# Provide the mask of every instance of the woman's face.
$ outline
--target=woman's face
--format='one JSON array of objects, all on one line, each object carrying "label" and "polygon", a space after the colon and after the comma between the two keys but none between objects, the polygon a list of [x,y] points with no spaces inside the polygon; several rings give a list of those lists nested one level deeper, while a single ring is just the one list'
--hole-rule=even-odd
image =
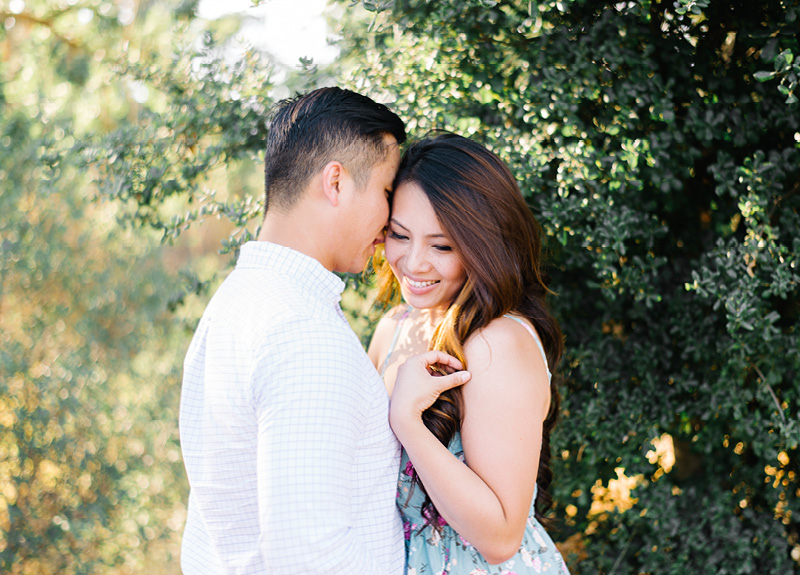
[{"label": "woman's face", "polygon": [[467,279],[458,250],[442,229],[431,204],[424,192],[416,183],[408,182],[400,185],[394,192],[391,215],[385,245],[386,258],[401,287],[402,294],[406,302],[414,308],[444,311],[458,294]]}]

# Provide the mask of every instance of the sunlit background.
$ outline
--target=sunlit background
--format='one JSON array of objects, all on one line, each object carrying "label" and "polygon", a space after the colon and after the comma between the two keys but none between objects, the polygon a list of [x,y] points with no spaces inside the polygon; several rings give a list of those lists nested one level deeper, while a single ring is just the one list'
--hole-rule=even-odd
[{"label": "sunlit background", "polygon": [[[556,540],[576,573],[708,573],[702,569],[757,574],[767,560],[789,575],[800,572],[797,386],[797,167],[800,131],[795,122],[798,61],[794,2],[751,3],[726,13],[723,4],[679,0],[653,13],[649,3],[495,2],[488,0],[405,2],[399,16],[364,9],[381,3],[311,0],[175,0],[0,0],[0,554],[0,572],[12,574],[177,574],[187,491],[176,420],[183,355],[205,304],[232,264],[237,244],[255,233],[261,214],[263,144],[270,105],[296,91],[337,82],[392,104],[415,135],[440,126],[483,140],[511,166],[543,226],[567,340],[567,356],[563,362],[564,417],[554,436]],[[376,318],[367,285],[350,282],[343,307],[364,342]]]}]

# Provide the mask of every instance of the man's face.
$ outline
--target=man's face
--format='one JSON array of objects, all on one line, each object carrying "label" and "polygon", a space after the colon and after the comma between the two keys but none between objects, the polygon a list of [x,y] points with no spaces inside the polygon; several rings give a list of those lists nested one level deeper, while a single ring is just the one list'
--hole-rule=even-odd
[{"label": "man's face", "polygon": [[349,193],[343,206],[345,210],[339,249],[337,255],[334,270],[341,272],[359,273],[364,269],[368,260],[374,253],[376,246],[384,241],[384,229],[388,221],[389,209],[388,198],[400,159],[400,152],[394,137],[387,134],[384,138],[387,149],[385,158],[371,168],[366,184],[359,189],[352,177],[347,179],[347,184]]}]

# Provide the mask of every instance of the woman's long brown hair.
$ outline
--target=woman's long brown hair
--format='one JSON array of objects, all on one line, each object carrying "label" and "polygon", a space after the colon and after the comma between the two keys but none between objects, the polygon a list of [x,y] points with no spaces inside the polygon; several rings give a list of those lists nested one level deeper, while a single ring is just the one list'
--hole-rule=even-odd
[{"label": "woman's long brown hair", "polygon": [[[508,167],[494,154],[478,143],[454,134],[444,134],[414,143],[405,151],[393,187],[408,182],[414,182],[425,192],[442,227],[460,256],[468,278],[434,333],[428,349],[441,350],[456,357],[467,367],[462,347],[470,335],[485,327],[493,320],[511,312],[528,319],[536,329],[544,348],[550,370],[555,373],[563,348],[562,334],[546,303],[548,290],[541,268],[541,231]],[[422,416],[426,427],[447,447],[460,429],[463,415],[462,390],[456,388],[443,393]],[[550,435],[559,413],[559,394],[555,380],[550,385],[550,408],[543,425],[542,444],[537,477],[538,492],[535,507],[537,519],[546,522],[544,515],[551,506],[552,498],[547,490],[553,475],[550,466]],[[379,266],[378,301],[387,304],[397,297],[400,290],[386,261]],[[438,529],[439,514],[426,492],[426,498],[422,512],[428,523]],[[416,474],[413,479],[424,490]]]}]

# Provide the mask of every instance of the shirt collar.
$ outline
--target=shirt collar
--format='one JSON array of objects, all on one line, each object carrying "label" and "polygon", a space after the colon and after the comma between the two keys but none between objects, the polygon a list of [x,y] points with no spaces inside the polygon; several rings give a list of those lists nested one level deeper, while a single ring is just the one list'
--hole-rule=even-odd
[{"label": "shirt collar", "polygon": [[267,270],[297,279],[302,286],[313,294],[332,304],[338,304],[345,286],[344,282],[315,259],[290,248],[265,241],[249,241],[242,245],[236,267],[238,269],[258,269]]}]

